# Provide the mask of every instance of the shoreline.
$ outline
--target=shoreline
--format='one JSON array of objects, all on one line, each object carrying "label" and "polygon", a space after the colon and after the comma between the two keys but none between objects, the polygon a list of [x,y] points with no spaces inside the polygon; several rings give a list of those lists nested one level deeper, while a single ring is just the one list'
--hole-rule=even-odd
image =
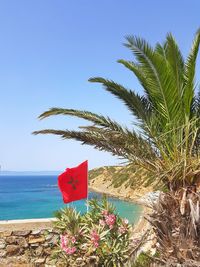
[{"label": "shoreline", "polygon": [[23,231],[32,230],[34,230],[47,229],[52,228],[52,224],[55,220],[55,218],[42,218],[40,219],[25,219],[7,220],[0,220],[0,237],[2,232]]},{"label": "shoreline", "polygon": [[98,193],[109,196],[115,198],[129,202],[136,203],[134,204],[143,205],[140,202],[140,198],[139,196],[135,197],[137,196],[132,197],[132,196],[127,197],[120,193],[114,192],[105,191],[102,189],[100,189],[94,186],[89,185],[88,187],[89,191]]},{"label": "shoreline", "polygon": [[[51,228],[52,226],[52,222],[56,220],[53,216],[52,218],[40,218],[24,219],[20,219],[0,220],[0,232],[7,231],[11,231],[34,229],[33,230],[40,228]],[[96,192],[102,194],[118,199],[136,204],[141,206],[141,213],[136,224],[135,223],[135,227],[140,223],[144,224],[142,217],[144,217],[145,210],[146,210],[139,201],[139,198],[133,197],[129,198],[125,197],[121,194],[114,194],[116,193],[106,191],[106,192],[99,189],[93,186],[89,186],[88,189],[92,192]]]}]

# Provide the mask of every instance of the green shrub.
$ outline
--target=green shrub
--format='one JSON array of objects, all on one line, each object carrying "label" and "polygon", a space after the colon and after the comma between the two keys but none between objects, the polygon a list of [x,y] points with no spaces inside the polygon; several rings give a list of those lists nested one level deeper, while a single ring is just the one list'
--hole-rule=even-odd
[{"label": "green shrub", "polygon": [[60,243],[57,250],[53,256],[62,261],[65,266],[85,266],[92,262],[97,266],[125,266],[125,264],[129,258],[130,252],[130,237],[131,225],[129,224],[127,219],[122,219],[119,215],[115,213],[115,208],[104,198],[102,201],[93,199],[88,202],[89,206],[89,212],[82,215],[72,208],[66,208],[61,210],[56,213],[57,220],[55,223],[55,230],[60,233]]},{"label": "green shrub", "polygon": [[136,261],[131,267],[149,267],[152,262],[153,261],[149,258],[148,254],[144,253],[141,253],[138,257]]}]

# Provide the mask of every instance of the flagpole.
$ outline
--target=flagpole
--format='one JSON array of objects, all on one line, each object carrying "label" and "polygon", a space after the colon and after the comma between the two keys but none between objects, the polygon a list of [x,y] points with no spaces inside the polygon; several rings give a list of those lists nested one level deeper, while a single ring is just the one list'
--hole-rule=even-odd
[{"label": "flagpole", "polygon": [[[89,210],[88,199],[88,167],[87,170],[87,205],[86,203],[87,210],[87,214]],[[88,161],[87,162],[88,164]]]}]

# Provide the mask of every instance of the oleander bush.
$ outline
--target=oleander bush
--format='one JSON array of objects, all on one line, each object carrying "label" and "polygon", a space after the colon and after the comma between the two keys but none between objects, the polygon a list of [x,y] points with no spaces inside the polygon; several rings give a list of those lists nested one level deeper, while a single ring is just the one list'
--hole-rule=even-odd
[{"label": "oleander bush", "polygon": [[54,224],[55,230],[60,233],[60,238],[58,248],[54,254],[54,258],[61,260],[65,266],[121,266],[125,266],[126,262],[128,261],[131,249],[130,233],[132,228],[127,219],[123,219],[117,214],[113,205],[104,198],[101,200],[93,199],[88,201],[89,209],[88,213],[82,215],[72,208],[65,208],[55,213],[58,220]]}]

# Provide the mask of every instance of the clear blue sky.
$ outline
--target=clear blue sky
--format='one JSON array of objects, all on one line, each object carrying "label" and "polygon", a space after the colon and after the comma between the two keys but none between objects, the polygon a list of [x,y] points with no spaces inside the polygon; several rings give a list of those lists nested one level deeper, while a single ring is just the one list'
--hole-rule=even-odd
[{"label": "clear blue sky", "polygon": [[130,34],[143,36],[153,44],[158,41],[163,41],[167,32],[173,32],[185,56],[188,51],[195,32],[200,25],[200,2],[196,0],[171,0],[165,1],[153,0],[149,1],[145,0],[136,1],[132,0],[87,0],[81,1],[73,0],[10,0],[6,1],[0,0],[0,123],[0,165],[7,170],[61,170],[68,166],[74,166],[87,158],[91,168],[99,166],[117,164],[118,160],[107,153],[99,152],[88,146],[83,146],[79,143],[74,141],[63,141],[55,136],[31,136],[32,131],[44,128],[75,129],[79,125],[85,124],[82,120],[66,117],[49,118],[43,121],[38,121],[37,116],[46,109],[55,106],[70,108],[84,109],[108,115],[124,124],[131,125],[132,118],[122,103],[106,92],[98,85],[88,83],[87,79],[92,76],[101,76],[113,79],[129,87],[140,91],[138,84],[134,76],[115,61],[120,58],[132,59],[131,53],[123,46],[124,36]]}]

